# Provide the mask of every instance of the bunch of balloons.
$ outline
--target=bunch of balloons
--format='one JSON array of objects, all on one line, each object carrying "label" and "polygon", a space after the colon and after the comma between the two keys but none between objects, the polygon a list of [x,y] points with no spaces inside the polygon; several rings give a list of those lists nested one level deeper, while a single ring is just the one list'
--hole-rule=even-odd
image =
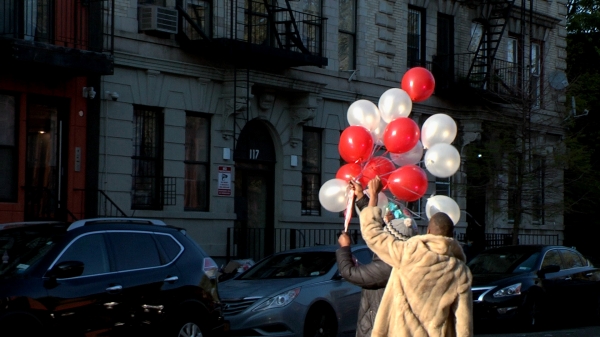
[{"label": "bunch of balloons", "polygon": [[[349,180],[357,180],[365,188],[370,180],[376,176],[381,178],[384,190],[388,189],[398,201],[411,202],[422,198],[428,188],[428,179],[425,170],[419,165],[422,161],[427,171],[434,176],[443,178],[452,176],[460,167],[460,156],[456,148],[451,144],[457,135],[457,126],[453,119],[445,114],[436,114],[429,117],[421,128],[409,117],[414,102],[421,102],[430,97],[434,90],[435,82],[433,75],[426,68],[416,67],[407,71],[402,79],[401,88],[392,88],[382,94],[377,105],[367,100],[358,100],[351,104],[347,112],[348,126],[341,134],[338,149],[342,158],[346,163],[339,168],[335,178],[324,183],[319,192],[319,200],[324,208],[332,212],[340,212],[347,208]],[[443,196],[433,196],[427,201],[426,212],[428,217],[439,211],[447,212],[456,224],[460,216],[460,210],[453,199]],[[388,199],[382,191],[379,196],[379,204],[387,204]],[[382,155],[374,155],[384,147],[386,152]]]}]

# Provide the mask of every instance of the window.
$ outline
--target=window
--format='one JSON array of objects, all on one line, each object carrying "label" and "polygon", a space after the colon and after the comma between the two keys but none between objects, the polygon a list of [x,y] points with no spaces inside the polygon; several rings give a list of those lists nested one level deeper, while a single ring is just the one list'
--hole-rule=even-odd
[{"label": "window", "polygon": [[562,257],[564,261],[564,267],[561,267],[561,269],[566,269],[577,268],[582,267],[586,265],[585,259],[580,256],[580,255],[573,251],[565,249],[562,249],[561,252]]},{"label": "window", "polygon": [[518,174],[519,163],[521,159],[521,155],[517,153],[509,161],[508,166],[508,191],[507,199],[508,213],[508,222],[514,222],[516,216],[519,208],[521,207],[520,200],[519,190],[517,188],[520,179],[523,179]]},{"label": "window", "polygon": [[408,66],[409,68],[417,66],[425,66],[425,20],[424,9],[409,6],[408,13],[407,42],[407,54]]},{"label": "window", "polygon": [[0,201],[4,201],[15,202],[17,198],[18,164],[17,155],[18,157],[16,135],[16,101],[14,96],[0,94]]},{"label": "window", "polygon": [[155,241],[151,233],[131,232],[110,232],[109,234],[111,243],[114,251],[118,253],[115,254],[116,271],[122,271],[140,269],[161,266],[160,258]]},{"label": "window", "polygon": [[441,195],[450,196],[451,190],[451,179],[450,177],[446,178],[442,178],[436,177],[435,187],[436,187],[435,195]]},{"label": "window", "polygon": [[94,275],[106,273],[110,272],[110,267],[107,247],[103,234],[99,233],[94,233],[92,234],[84,235],[78,238],[70,244],[66,250],[55,263],[56,264],[68,261],[81,261],[84,265],[84,269],[81,276]]},{"label": "window", "polygon": [[[212,0],[187,0],[187,13],[193,21],[208,37],[212,37]],[[201,39],[200,33],[191,25],[184,20],[185,29],[188,37],[193,40]]]},{"label": "window", "polygon": [[551,250],[547,252],[545,256],[542,264],[542,268],[545,267],[552,265],[556,265],[561,266],[562,264],[560,256],[558,250]]},{"label": "window", "polygon": [[435,78],[437,87],[447,87],[450,85],[448,76],[445,74],[454,74],[454,17],[446,14],[438,13],[437,20],[437,56],[436,54],[432,70]]},{"label": "window", "polygon": [[162,113],[159,109],[153,108],[136,106],[134,109],[133,159],[133,166],[132,179],[133,183],[132,190],[132,209],[152,209],[157,210],[162,208],[161,192],[162,172],[163,167],[162,163],[163,149],[163,117]]},{"label": "window", "polygon": [[304,128],[303,135],[302,173],[302,215],[318,216],[321,212],[321,207],[318,195],[321,185],[321,147],[322,143],[321,134],[321,130],[308,128]]},{"label": "window", "polygon": [[184,195],[184,210],[209,211],[209,172],[210,150],[210,119],[202,116],[187,114],[186,119],[185,150],[185,172]]},{"label": "window", "polygon": [[546,167],[545,162],[545,158],[541,156],[533,156],[532,171],[534,177],[533,182],[534,183],[533,190],[532,210],[533,214],[533,223],[541,225],[544,224],[544,220],[545,211],[544,213],[545,195],[545,173]]},{"label": "window", "polygon": [[506,84],[510,87],[514,89],[520,87],[520,59],[521,49],[519,46],[519,39],[513,36],[509,36],[507,40],[507,60],[508,64],[507,67]]},{"label": "window", "polygon": [[[471,38],[469,43],[468,50],[472,56],[471,62],[475,57],[476,54],[479,59],[487,57],[487,46],[486,42],[484,38],[484,34],[485,30],[482,24],[478,22],[472,22],[471,27]],[[486,62],[478,62],[473,65],[472,73],[471,78],[473,86],[480,86],[479,82],[483,80],[488,70]],[[486,84],[484,84],[485,89]]]},{"label": "window", "polygon": [[542,62],[541,47],[540,43],[532,42],[531,47],[531,91],[532,107],[540,107],[542,97],[541,96],[541,80]]},{"label": "window", "polygon": [[356,66],[355,57],[356,52],[355,48],[356,40],[356,0],[339,0],[339,24],[338,49],[339,71],[345,71],[354,70]]},{"label": "window", "polygon": [[167,264],[174,260],[183,250],[183,248],[171,235],[155,233],[155,237],[159,245],[166,256],[166,260],[164,264]]}]

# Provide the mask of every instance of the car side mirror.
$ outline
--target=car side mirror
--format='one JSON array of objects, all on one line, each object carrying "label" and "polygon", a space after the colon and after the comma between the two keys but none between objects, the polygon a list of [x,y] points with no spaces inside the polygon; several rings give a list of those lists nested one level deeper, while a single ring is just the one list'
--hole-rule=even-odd
[{"label": "car side mirror", "polygon": [[76,277],[81,276],[84,270],[84,263],[80,261],[64,261],[54,266],[50,271],[48,275],[51,278],[55,279]]},{"label": "car side mirror", "polygon": [[559,265],[549,265],[540,269],[537,273],[540,278],[546,277],[545,276],[546,274],[551,273],[555,273],[561,270]]}]

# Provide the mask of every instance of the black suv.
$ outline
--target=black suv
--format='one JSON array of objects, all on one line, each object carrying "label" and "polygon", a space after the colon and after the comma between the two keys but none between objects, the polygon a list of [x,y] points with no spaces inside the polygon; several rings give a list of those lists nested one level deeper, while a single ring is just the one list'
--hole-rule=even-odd
[{"label": "black suv", "polygon": [[72,336],[157,335],[166,337],[222,335],[228,328],[227,322],[223,320],[217,288],[217,265],[182,229],[170,226],[158,220],[125,218],[104,218],[77,221],[71,224],[55,222],[31,222],[0,224],[0,333],[3,337],[43,335]]}]

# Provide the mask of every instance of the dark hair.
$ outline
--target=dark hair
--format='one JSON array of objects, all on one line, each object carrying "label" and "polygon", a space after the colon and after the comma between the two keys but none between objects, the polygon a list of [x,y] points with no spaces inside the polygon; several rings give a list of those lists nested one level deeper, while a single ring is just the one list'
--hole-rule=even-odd
[{"label": "dark hair", "polygon": [[428,227],[431,234],[442,235],[449,237],[453,237],[454,229],[454,225],[452,219],[445,213],[441,212],[437,212],[431,216]]}]

